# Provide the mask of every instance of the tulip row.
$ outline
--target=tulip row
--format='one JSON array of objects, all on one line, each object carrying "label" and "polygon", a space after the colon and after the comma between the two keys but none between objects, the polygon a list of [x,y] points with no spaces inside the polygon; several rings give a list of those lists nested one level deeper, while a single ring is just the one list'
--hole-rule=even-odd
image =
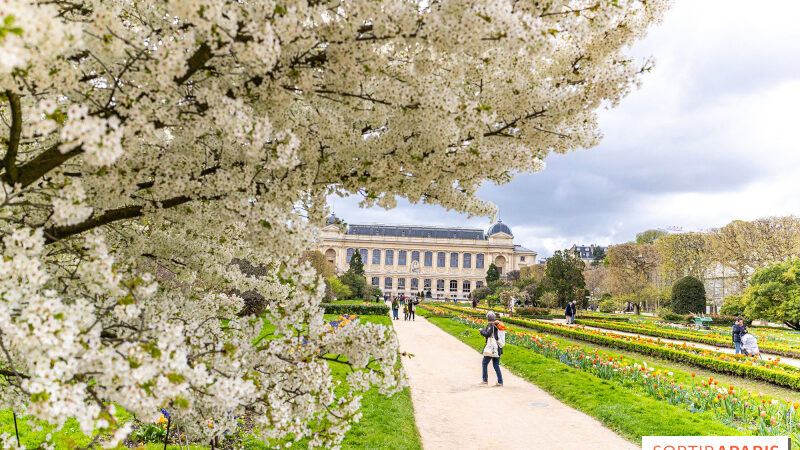
[{"label": "tulip row", "polygon": [[[729,348],[734,348],[731,336],[722,334],[716,331],[706,332],[697,331],[684,328],[679,328],[662,323],[652,322],[626,323],[605,320],[579,319],[577,323],[587,326],[612,330],[670,339],[677,339]],[[760,341],[759,346],[762,351],[788,357],[800,357],[800,348],[793,348],[785,344]]]},{"label": "tulip row", "polygon": [[792,366],[781,364],[779,358],[775,360],[764,360],[701,349],[684,344],[680,345],[662,342],[657,340],[621,335],[614,333],[534,320],[527,320],[515,318],[503,318],[505,322],[519,325],[540,331],[549,332],[585,341],[622,349],[673,361],[686,363],[723,373],[738,375],[796,389],[800,388],[800,370]]},{"label": "tulip row", "polygon": [[[641,391],[673,405],[683,405],[691,411],[709,411],[726,424],[745,428],[757,435],[800,435],[800,415],[797,411],[799,405],[788,399],[784,401],[764,398],[761,393],[745,392],[732,386],[724,387],[712,378],[695,381],[693,385],[677,383],[672,372],[657,371],[645,363],[641,365],[622,356],[602,353],[595,349],[592,353],[577,345],[562,345],[547,336],[510,329],[506,339],[507,343],[528,349],[546,357],[557,360],[574,368],[588,372],[600,378],[614,382],[627,388]],[[452,320],[474,328],[482,328],[487,321],[466,316],[453,316]]]}]

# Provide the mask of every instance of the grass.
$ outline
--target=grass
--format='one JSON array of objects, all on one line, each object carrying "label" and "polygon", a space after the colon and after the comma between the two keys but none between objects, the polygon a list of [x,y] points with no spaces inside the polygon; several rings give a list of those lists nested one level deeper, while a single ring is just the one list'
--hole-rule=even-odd
[{"label": "grass", "polygon": [[[636,393],[523,348],[510,345],[505,347],[501,362],[505,368],[538,386],[563,402],[594,417],[622,436],[638,444],[642,436],[653,435],[742,435],[741,431],[723,424],[717,420],[709,413],[692,413],[682,407],[670,405],[643,394]],[[474,330],[446,318],[430,317],[431,322],[479,352],[485,341]],[[461,335],[465,330],[471,330],[466,338]]]},{"label": "grass", "polygon": [[[346,433],[342,448],[349,449],[421,449],[421,441],[414,419],[414,413],[409,388],[405,389],[391,397],[382,396],[375,388],[363,395],[361,411],[363,417]],[[70,419],[61,430],[53,433],[53,441],[58,449],[80,447],[89,443],[90,438],[80,432],[77,421]],[[27,448],[37,448],[44,442],[46,436],[54,427],[44,426],[38,431],[34,429],[35,421],[17,416],[21,443]],[[14,424],[11,410],[1,410],[0,415],[0,434],[6,433],[14,437]],[[332,364],[331,369],[335,380],[344,382],[349,368],[339,364]],[[361,322],[377,323],[392,326],[389,316],[359,316]],[[253,438],[245,438],[245,448],[252,449],[268,448]],[[117,417],[124,421],[130,420],[131,416],[117,407]],[[147,443],[144,448],[148,450],[164,449],[163,444]],[[271,323],[262,334],[266,335],[275,330]],[[338,315],[325,315],[325,320],[335,320]],[[193,446],[191,450],[209,448],[206,446]],[[168,449],[173,450],[178,449],[178,445],[169,445]]]}]

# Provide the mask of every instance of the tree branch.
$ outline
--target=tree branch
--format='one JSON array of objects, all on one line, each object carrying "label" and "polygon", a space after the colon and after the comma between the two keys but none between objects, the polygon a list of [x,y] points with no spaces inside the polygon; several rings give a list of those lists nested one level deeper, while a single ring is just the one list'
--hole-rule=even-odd
[{"label": "tree branch", "polygon": [[185,74],[174,79],[176,83],[180,85],[184,83],[195,73],[203,67],[208,60],[213,56],[211,48],[204,42],[187,61],[188,68]]},{"label": "tree branch", "polygon": [[66,153],[62,153],[59,149],[59,144],[55,144],[38,155],[33,159],[18,168],[16,180],[11,180],[8,170],[3,175],[3,180],[9,184],[16,182],[25,187],[33,183],[50,171],[64,162],[83,152],[80,146]]},{"label": "tree branch", "polygon": [[[133,205],[110,210],[98,216],[93,216],[83,222],[77,224],[59,227],[51,227],[45,230],[46,244],[50,244],[85,231],[117,221],[139,217],[143,214],[144,205]],[[160,202],[161,209],[171,208],[188,202],[194,199],[187,196],[179,196]]]},{"label": "tree branch", "polygon": [[11,123],[10,132],[7,150],[3,162],[5,168],[5,172],[4,180],[9,184],[13,184],[17,181],[18,173],[16,165],[16,159],[20,142],[20,138],[22,126],[22,119],[20,99],[19,95],[7,89],[6,94],[10,104],[11,114]]}]

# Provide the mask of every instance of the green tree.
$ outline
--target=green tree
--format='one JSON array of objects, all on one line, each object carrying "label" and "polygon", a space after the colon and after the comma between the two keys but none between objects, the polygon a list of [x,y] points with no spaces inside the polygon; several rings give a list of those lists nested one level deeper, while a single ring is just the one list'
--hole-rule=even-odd
[{"label": "green tree", "polygon": [[484,300],[487,296],[491,294],[491,292],[489,288],[485,286],[477,288],[470,293],[470,298],[479,302]]},{"label": "green tree", "polygon": [[360,275],[364,275],[363,262],[360,254],[359,249],[355,249],[355,251],[351,258],[349,263],[349,267],[348,271]]},{"label": "green tree", "polygon": [[800,259],[794,257],[790,260],[773,264],[755,272],[750,280],[750,284],[742,301],[745,305],[744,314],[748,317],[754,319],[764,319],[776,322],[781,322],[794,329],[800,329]]},{"label": "green tree", "polygon": [[606,257],[605,247],[596,246],[593,251],[593,260],[590,266],[598,266],[602,265]]},{"label": "green tree", "polygon": [[485,280],[486,280],[487,285],[500,279],[499,271],[495,264],[491,263],[488,267]]},{"label": "green tree", "polygon": [[333,264],[325,258],[321,251],[317,250],[305,250],[300,259],[301,262],[309,262],[319,275],[326,279],[334,276],[335,269]]},{"label": "green tree", "polygon": [[559,307],[564,306],[569,302],[574,300],[584,305],[586,293],[583,272],[585,265],[583,261],[568,250],[556,251],[554,255],[547,260],[544,283],[546,289],[553,292],[557,299],[557,303]]},{"label": "green tree", "polygon": [[700,313],[705,313],[706,299],[704,284],[697,278],[692,276],[687,276],[678,280],[673,286],[672,291],[670,308],[677,314]]},{"label": "green tree", "polygon": [[743,315],[745,311],[746,304],[744,295],[728,295],[725,299],[723,304],[719,312],[720,314],[734,316]]},{"label": "green tree", "polygon": [[339,279],[344,285],[348,287],[350,291],[350,295],[344,298],[357,298],[366,299],[369,293],[367,291],[368,285],[364,276],[349,270],[339,277]]},{"label": "green tree", "polygon": [[339,279],[335,277],[330,277],[326,279],[326,283],[330,289],[332,295],[337,298],[342,299],[349,298],[353,295],[348,285],[346,285]]},{"label": "green tree", "polygon": [[666,231],[654,229],[650,229],[639,233],[636,236],[636,244],[652,244],[662,237],[668,234]]}]

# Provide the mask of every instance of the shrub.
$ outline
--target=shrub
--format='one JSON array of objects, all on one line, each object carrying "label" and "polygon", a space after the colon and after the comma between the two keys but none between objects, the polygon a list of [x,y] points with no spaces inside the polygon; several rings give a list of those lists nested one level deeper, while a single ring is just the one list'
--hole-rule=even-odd
[{"label": "shrub", "polygon": [[477,288],[470,293],[470,298],[479,302],[484,300],[491,292],[489,288],[485,286]]},{"label": "shrub", "polygon": [[389,312],[389,307],[385,304],[380,303],[372,305],[346,304],[342,304],[322,303],[321,306],[326,314],[344,314],[367,315],[387,315]]},{"label": "shrub", "polygon": [[527,307],[521,307],[519,308],[515,308],[514,313],[520,316],[547,316],[552,315],[551,311],[547,308]]},{"label": "shrub", "polygon": [[[732,326],[737,317],[738,316],[730,315],[708,314],[703,314],[704,317],[708,317],[712,319],[712,325],[728,326]],[[694,317],[695,316],[691,315],[686,316],[686,321],[694,323]],[[750,326],[753,319],[743,318],[745,325]]]},{"label": "shrub", "polygon": [[602,300],[599,304],[599,309],[601,312],[608,313],[613,313],[616,309],[616,303],[613,299],[609,298],[608,299]]},{"label": "shrub", "polygon": [[736,316],[744,314],[745,307],[744,296],[738,295],[731,295],[726,297],[722,306],[719,312],[723,315]]},{"label": "shrub", "polygon": [[699,313],[704,313],[706,302],[705,291],[703,283],[698,279],[691,276],[687,276],[675,282],[672,289],[671,304],[671,308],[676,314]]}]

